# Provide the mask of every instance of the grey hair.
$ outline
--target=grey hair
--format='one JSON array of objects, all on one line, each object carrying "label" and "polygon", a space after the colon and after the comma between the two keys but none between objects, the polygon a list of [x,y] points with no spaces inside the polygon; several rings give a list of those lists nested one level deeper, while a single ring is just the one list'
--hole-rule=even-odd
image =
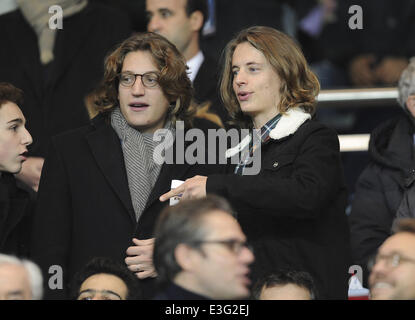
[{"label": "grey hair", "polygon": [[412,57],[408,65],[404,71],[402,73],[399,81],[398,88],[399,94],[398,101],[403,108],[406,109],[406,102],[409,96],[415,94],[415,57]]},{"label": "grey hair", "polygon": [[33,262],[29,260],[25,259],[20,259],[14,256],[4,254],[0,254],[0,266],[4,264],[11,264],[20,266],[24,267],[28,274],[31,287],[32,300],[41,300],[43,296],[43,277],[40,268]]}]

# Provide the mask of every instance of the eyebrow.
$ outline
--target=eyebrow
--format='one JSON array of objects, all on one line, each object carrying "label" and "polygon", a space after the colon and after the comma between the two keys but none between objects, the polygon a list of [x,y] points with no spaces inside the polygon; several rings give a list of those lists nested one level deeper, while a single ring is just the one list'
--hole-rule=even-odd
[{"label": "eyebrow", "polygon": [[386,253],[382,253],[378,252],[378,254],[386,256],[396,255],[397,254],[403,256],[405,255],[403,253],[399,251],[394,250],[390,252],[385,254]]},{"label": "eyebrow", "polygon": [[156,10],[160,13],[168,12],[171,13],[175,13],[173,11],[167,8],[160,8]]},{"label": "eyebrow", "polygon": [[[254,65],[263,65],[262,63],[256,62],[248,62],[243,65],[249,66]],[[239,67],[238,65],[232,65],[232,69],[236,68],[240,68]]]},{"label": "eyebrow", "polygon": [[7,292],[7,295],[8,297],[13,296],[23,296],[23,291],[21,290],[17,290],[15,291],[11,291]]},{"label": "eyebrow", "polygon": [[[173,13],[173,11],[167,8],[159,8],[154,12],[163,13],[167,12],[169,13]],[[153,11],[147,10],[146,9],[145,13],[147,17],[152,17],[154,13]]]},{"label": "eyebrow", "polygon": [[114,295],[120,298],[120,300],[122,300],[121,296],[118,294],[110,290],[99,290],[87,289],[82,291],[81,291],[78,296],[78,297],[82,295],[84,293],[94,293],[94,294],[98,292],[100,293],[104,293]]},{"label": "eyebrow", "polygon": [[[129,70],[125,70],[120,72],[121,75],[127,75],[125,74],[131,75],[135,75],[139,74]],[[157,70],[149,70],[151,71],[147,71],[143,73],[142,74],[142,75],[150,73],[154,73],[158,75],[159,76],[160,76],[160,72]]]},{"label": "eyebrow", "polygon": [[24,122],[22,118],[17,118],[12,120],[11,120],[7,122],[7,124],[15,122],[16,123],[23,124]]}]

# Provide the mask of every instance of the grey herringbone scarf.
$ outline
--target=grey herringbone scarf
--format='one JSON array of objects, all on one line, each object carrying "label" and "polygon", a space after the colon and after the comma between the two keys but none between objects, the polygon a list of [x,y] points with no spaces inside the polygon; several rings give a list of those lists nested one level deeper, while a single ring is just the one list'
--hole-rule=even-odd
[{"label": "grey herringbone scarf", "polygon": [[[131,198],[137,221],[145,208],[150,194],[156,182],[159,175],[163,160],[159,159],[155,162],[153,158],[153,153],[154,149],[160,142],[153,141],[153,134],[143,134],[129,125],[122,114],[119,108],[115,108],[111,114],[111,124],[121,141]],[[170,123],[166,127],[170,128]]]}]

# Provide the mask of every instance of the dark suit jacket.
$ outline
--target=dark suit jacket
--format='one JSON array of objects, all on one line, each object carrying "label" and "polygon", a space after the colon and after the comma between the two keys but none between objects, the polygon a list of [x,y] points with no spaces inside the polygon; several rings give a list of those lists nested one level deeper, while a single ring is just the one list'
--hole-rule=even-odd
[{"label": "dark suit jacket", "polygon": [[27,257],[29,254],[29,247],[31,223],[33,203],[27,192],[16,185],[16,181],[13,175],[14,174],[3,172],[0,178],[0,253],[4,253],[18,256]]},{"label": "dark suit jacket", "polygon": [[219,88],[218,83],[218,65],[214,59],[208,56],[204,56],[204,60],[199,69],[193,82],[195,93],[195,99],[198,103],[202,103],[206,101],[211,100],[216,97]]},{"label": "dark suit jacket", "polygon": [[205,55],[204,60],[198,71],[198,72],[193,82],[193,86],[195,91],[194,98],[199,104],[209,101],[211,104],[209,111],[218,115],[221,119],[223,123],[230,120],[228,113],[221,102],[219,90],[219,67],[217,62],[214,58]]},{"label": "dark suit jacket", "polygon": [[0,81],[9,82],[23,90],[25,94],[25,101],[21,108],[27,120],[27,127],[33,137],[34,142],[29,149],[32,155],[45,156],[50,137],[59,133],[88,124],[89,118],[84,103],[84,97],[97,86],[103,75],[103,66],[104,58],[110,49],[118,43],[128,37],[131,33],[127,16],[105,6],[90,3],[84,10],[63,20],[63,29],[57,31],[54,53],[55,59],[46,67],[41,66],[36,34],[19,10],[0,16],[0,38],[2,42],[0,53]]},{"label": "dark suit jacket", "polygon": [[[47,271],[53,264],[63,267],[64,283],[70,281],[74,274],[92,258],[98,256],[108,257],[122,263],[126,257],[126,249],[133,244],[132,238],[146,239],[153,237],[153,230],[158,214],[169,202],[161,203],[157,198],[170,189],[172,179],[184,180],[198,174],[205,175],[222,171],[223,165],[163,164],[158,179],[150,195],[146,208],[137,223],[132,204],[120,141],[106,117],[100,115],[93,119],[90,125],[54,137],[43,168],[39,191],[37,208],[34,220],[34,227],[32,240],[34,260],[39,263],[48,279]],[[47,298],[63,297],[64,292],[61,290],[49,291]],[[195,122],[198,127],[207,125],[214,129],[207,120]],[[151,292],[152,281],[145,281],[144,287],[147,283]],[[147,296],[152,294],[147,291]]]},{"label": "dark suit jacket", "polygon": [[161,291],[155,296],[153,300],[212,300],[210,299],[190,291],[184,288],[173,283],[170,283],[165,289]]},{"label": "dark suit jacket", "polygon": [[276,140],[272,139],[261,148],[261,172],[257,175],[238,176],[234,174],[209,176],[207,182],[207,191],[221,195],[229,200],[238,214],[238,219],[250,243],[253,245],[255,257],[252,275],[254,281],[264,275],[280,269],[295,269],[308,271],[314,278],[320,295],[323,299],[345,299],[347,295],[348,268],[351,261],[350,255],[349,230],[345,212],[346,193],[340,156],[338,139],[335,132],[314,121],[309,120],[300,126],[295,133]]}]

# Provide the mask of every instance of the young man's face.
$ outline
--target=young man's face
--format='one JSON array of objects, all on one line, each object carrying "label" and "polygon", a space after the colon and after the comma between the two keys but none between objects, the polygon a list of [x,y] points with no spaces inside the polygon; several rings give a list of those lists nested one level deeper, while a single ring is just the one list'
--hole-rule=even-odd
[{"label": "young man's face", "polygon": [[[144,86],[142,80],[141,76],[137,76],[134,85],[127,87],[119,83],[119,95],[118,95],[121,112],[129,125],[143,133],[153,133],[158,129],[163,128],[168,114],[169,102],[165,96],[160,86],[148,87]],[[129,74],[143,74],[151,72],[158,73],[159,71],[153,60],[150,51],[137,51],[126,54],[121,72]]]},{"label": "young man's face", "polygon": [[159,33],[175,45],[182,54],[186,57],[186,51],[192,39],[192,33],[193,33],[191,20],[186,13],[186,4],[187,0],[146,0],[146,8],[148,20],[148,23],[147,27],[148,31]]},{"label": "young man's face", "polygon": [[280,94],[281,80],[262,52],[258,50],[247,42],[243,42],[236,47],[232,59],[233,85],[234,92],[239,102],[240,107],[243,113],[249,115],[252,119],[256,128],[259,128],[278,114],[278,108],[281,98]]},{"label": "young man's face", "polygon": [[32,143],[32,137],[25,127],[26,121],[19,107],[14,102],[7,102],[0,107],[0,171],[14,173],[18,173],[22,167],[22,163],[27,159],[27,146]]},{"label": "young man's face", "polygon": [[128,290],[127,286],[122,279],[117,276],[110,274],[102,273],[98,273],[100,274],[95,274],[87,278],[82,284],[79,291],[79,295],[76,300],[126,300],[128,295]]}]

